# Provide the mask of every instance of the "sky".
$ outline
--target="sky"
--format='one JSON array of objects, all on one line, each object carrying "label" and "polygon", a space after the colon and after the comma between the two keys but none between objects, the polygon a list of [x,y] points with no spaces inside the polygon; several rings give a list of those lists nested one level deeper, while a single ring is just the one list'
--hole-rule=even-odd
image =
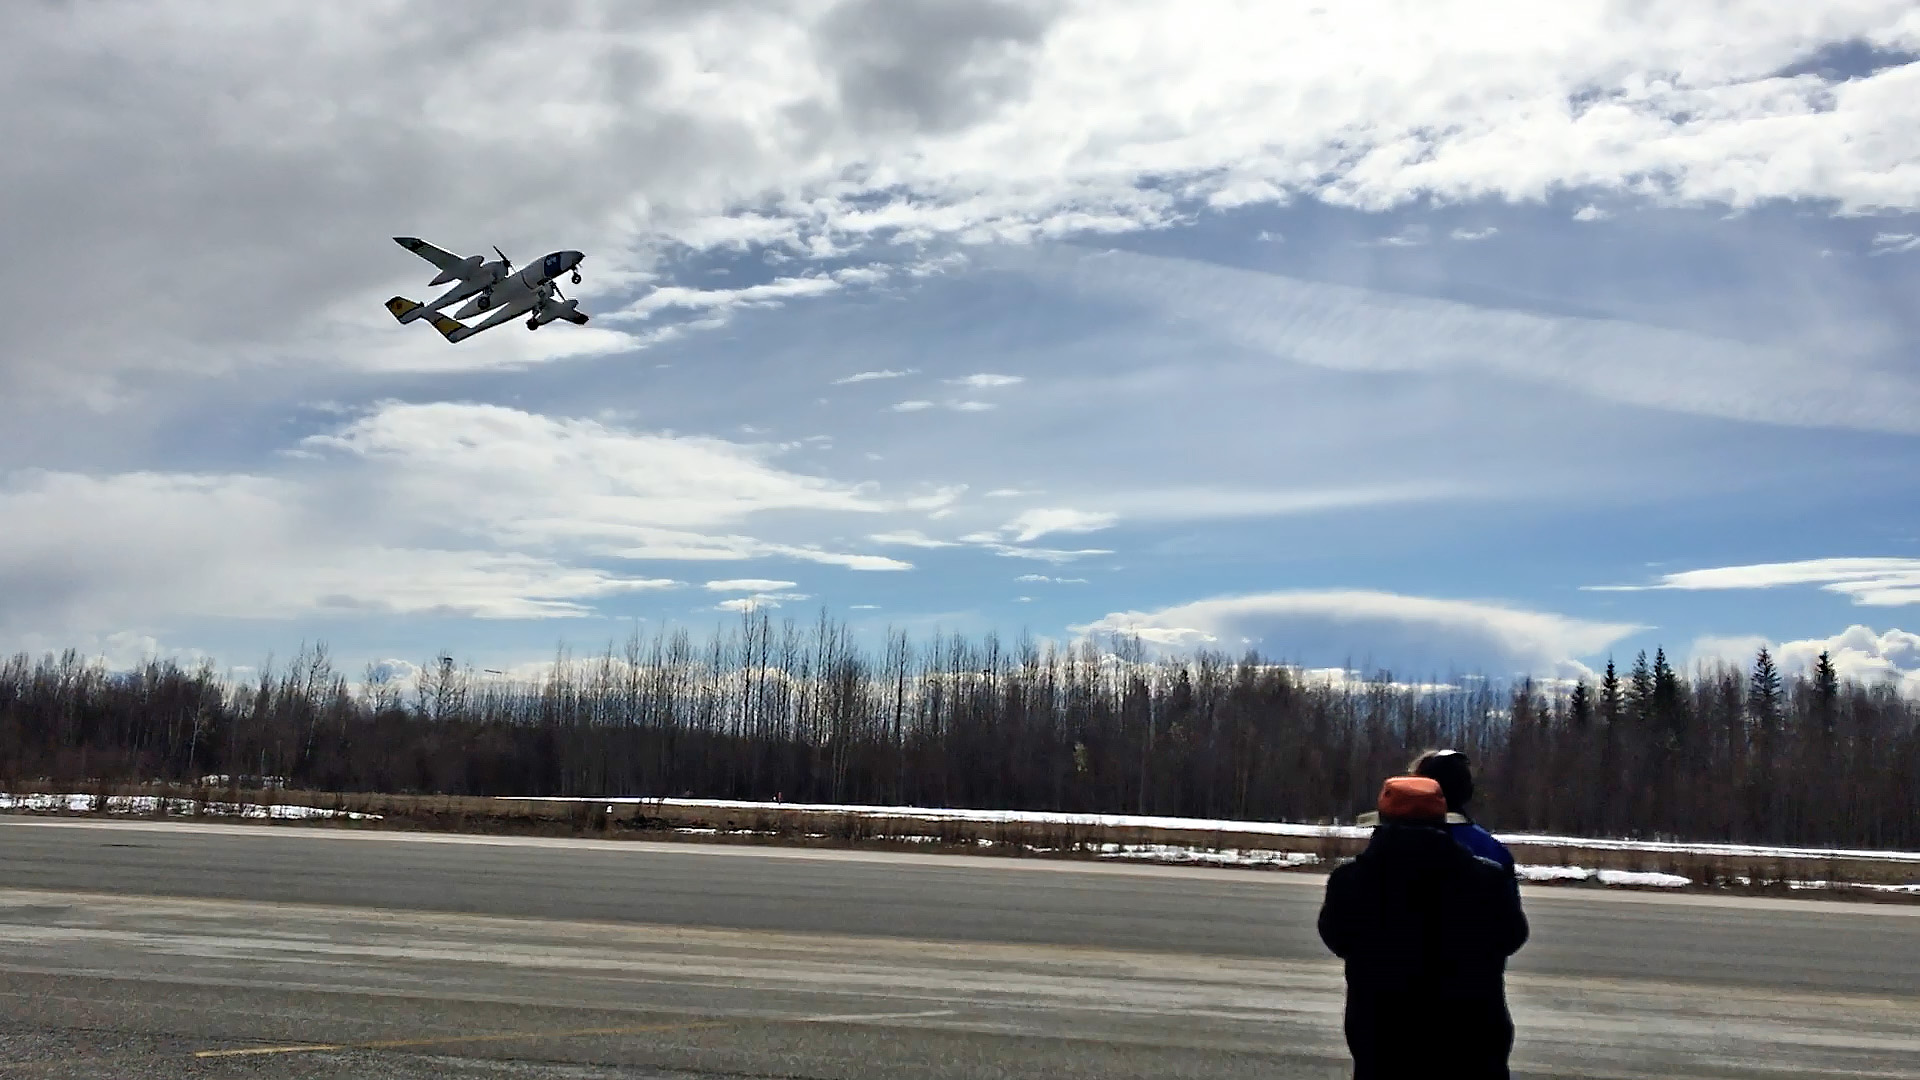
[{"label": "sky", "polygon": [[[756,609],[810,624],[824,611],[876,644],[892,629],[1061,641],[1128,633],[1162,654],[1202,648],[1409,676],[1578,676],[1658,646],[1686,665],[1774,647],[1792,670],[1829,650],[1848,674],[1920,690],[1920,11],[1915,3],[1156,3],[1145,0],[677,0],[547,3],[540,14],[466,3],[104,2],[25,4],[1,41],[0,251],[11,317],[0,323],[0,651],[78,649],[111,662],[208,657],[241,671],[322,641],[345,668],[451,657],[500,671],[674,627],[702,634]],[[434,268],[392,243],[414,235],[459,253],[586,251],[577,295],[590,325],[503,326],[458,344],[387,315],[388,296],[428,299]]]}]

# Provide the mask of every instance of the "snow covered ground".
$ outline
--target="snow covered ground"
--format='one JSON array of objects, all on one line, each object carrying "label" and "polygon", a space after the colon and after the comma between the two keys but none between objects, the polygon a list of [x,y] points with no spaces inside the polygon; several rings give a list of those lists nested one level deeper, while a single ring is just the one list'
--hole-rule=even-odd
[{"label": "snow covered ground", "polygon": [[1680,888],[1692,884],[1691,879],[1678,875],[1659,872],[1639,872],[1615,870],[1594,870],[1582,867],[1518,865],[1516,871],[1522,880],[1538,883],[1579,882],[1597,882],[1604,885],[1669,888]]},{"label": "snow covered ground", "polygon": [[1365,838],[1372,831],[1369,827],[1198,819],[1154,816],[839,804],[820,804],[672,798],[596,798],[540,797],[530,801],[581,802],[627,805],[669,806],[701,810],[750,812],[761,811],[841,814],[890,819],[1043,825],[1068,825],[1092,828],[1135,828],[1208,831],[1309,838],[1330,837]]},{"label": "snow covered ground", "polygon": [[[794,812],[858,816],[896,824],[874,832],[871,837],[903,843],[939,844],[926,825],[948,822],[982,825],[1005,824],[1092,830],[1125,828],[1220,834],[1217,845],[1082,841],[1074,849],[1102,860],[1273,869],[1297,869],[1322,865],[1322,854],[1258,844],[1257,837],[1301,839],[1364,839],[1372,833],[1370,826],[1263,822],[1133,815],[689,799],[557,798],[515,800],[677,808],[715,814],[738,814]],[[1702,856],[1729,859],[1861,860],[1920,863],[1920,852],[1803,848],[1757,845],[1604,839],[1504,832],[1498,836],[1524,856],[1533,847],[1642,853],[1651,856]],[[105,810],[112,815],[165,813],[284,820],[339,818],[378,819],[380,815],[293,805],[215,802],[148,796],[109,796]],[[1577,883],[1632,888],[1680,889],[1696,883],[1675,873],[1524,862],[1516,869],[1523,880],[1535,883]],[[89,794],[0,794],[0,810],[93,813],[97,796]],[[1811,879],[1777,882],[1795,890],[1855,890],[1920,897],[1920,881],[1888,884]],[[686,825],[673,830],[684,835],[760,835],[765,829]],[[1016,845],[1030,854],[1054,854],[1057,849],[1034,843]],[[977,836],[974,847],[996,848],[996,840]],[[1733,884],[1753,885],[1749,878],[1733,877]],[[1251,844],[1230,842],[1242,837],[1257,840]]]},{"label": "snow covered ground", "polygon": [[[1221,834],[1222,846],[1098,843],[1080,847],[1100,859],[1173,864],[1293,869],[1320,865],[1323,857],[1315,853],[1226,844],[1227,837],[1326,838],[1363,839],[1371,835],[1371,826],[1260,822],[1133,815],[745,801],[731,800],[618,798],[593,800],[555,799],[550,801],[591,801],[614,805],[647,805],[721,814],[796,812],[867,817],[879,821],[924,823],[1019,824],[1042,827],[1133,828]],[[1630,852],[1654,856],[1698,856],[1761,861],[1784,859],[1827,860],[1840,859],[1920,863],[1920,852],[1800,848],[1764,845],[1601,839],[1542,834],[1502,833],[1497,836],[1523,854],[1531,847]],[[1523,880],[1536,883],[1578,883],[1627,888],[1678,889],[1696,884],[1691,878],[1670,872],[1524,863],[1516,869]],[[1873,884],[1820,880],[1791,880],[1782,883],[1796,890],[1856,889],[1891,894],[1920,896],[1920,883]],[[915,832],[876,837],[901,842],[933,843],[939,838]],[[678,832],[709,834],[741,830],[683,827]],[[1027,844],[1030,853],[1047,854],[1053,849]],[[979,838],[975,845],[989,848],[994,841]],[[1749,878],[1732,878],[1733,883],[1750,885]]]},{"label": "snow covered ground", "polygon": [[[598,799],[553,797],[533,801],[598,802],[613,805],[666,806],[720,812],[797,812],[852,815],[883,819],[1078,826],[1092,828],[1137,828],[1305,838],[1365,839],[1373,832],[1370,826],[1247,821],[1130,815],[837,804],[817,804],[724,800],[631,797]],[[1920,862],[1920,851],[1807,848],[1706,842],[1680,842],[1627,839],[1600,839],[1559,835],[1502,832],[1495,835],[1507,845],[1565,847],[1670,854],[1708,855],[1751,859],[1852,859],[1895,862]]]},{"label": "snow covered ground", "polygon": [[[189,799],[175,798],[163,799],[152,796],[109,796],[106,800],[106,813],[151,815],[160,813],[288,820],[306,820],[326,818],[343,818],[361,820],[377,820],[379,815],[339,811],[297,805],[215,802],[197,803]],[[29,794],[17,795],[0,793],[0,811],[15,810],[86,813],[95,811],[97,797],[89,794]]]}]

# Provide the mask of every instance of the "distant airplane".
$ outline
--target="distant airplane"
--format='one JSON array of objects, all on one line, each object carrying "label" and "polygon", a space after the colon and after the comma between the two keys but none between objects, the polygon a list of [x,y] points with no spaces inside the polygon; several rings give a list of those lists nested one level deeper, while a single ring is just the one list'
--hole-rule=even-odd
[{"label": "distant airplane", "polygon": [[[569,272],[575,285],[582,281],[578,268],[585,255],[572,249],[550,253],[536,264],[515,272],[510,260],[495,246],[498,261],[487,261],[480,255],[461,257],[413,237],[395,237],[395,242],[433,264],[441,271],[429,284],[458,283],[450,290],[427,305],[396,295],[385,305],[401,324],[425,318],[451,342],[457,342],[521,315],[530,315],[526,324],[531,331],[560,318],[582,326],[590,319],[578,310],[577,301],[560,294],[556,278]],[[451,318],[439,313],[441,309],[464,298],[469,302]],[[468,326],[458,320],[491,311],[490,318],[476,326]]]}]

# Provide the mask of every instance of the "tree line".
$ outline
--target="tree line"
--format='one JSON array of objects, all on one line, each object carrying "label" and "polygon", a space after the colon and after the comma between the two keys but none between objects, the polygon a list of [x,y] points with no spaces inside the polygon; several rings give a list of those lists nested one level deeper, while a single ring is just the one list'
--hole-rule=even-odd
[{"label": "tree line", "polygon": [[1136,641],[1071,646],[893,633],[879,649],[861,649],[845,626],[825,617],[806,627],[759,612],[703,640],[672,630],[579,660],[563,654],[537,679],[498,678],[441,657],[404,681],[374,666],[352,681],[319,645],[241,680],[166,660],[115,672],[72,653],[0,661],[0,781],[197,783],[207,776],[273,777],[300,789],[492,795],[656,795],[1125,813],[1261,820],[1340,821],[1368,808],[1379,783],[1425,747],[1456,746],[1476,762],[1478,817],[1501,831],[1920,848],[1920,707],[1893,689],[1840,679],[1826,655],[1809,675],[1785,675],[1763,649],[1749,670],[1721,663],[1678,672],[1662,651],[1572,685],[1457,678],[1440,684],[1316,675],[1251,654],[1148,659]]}]

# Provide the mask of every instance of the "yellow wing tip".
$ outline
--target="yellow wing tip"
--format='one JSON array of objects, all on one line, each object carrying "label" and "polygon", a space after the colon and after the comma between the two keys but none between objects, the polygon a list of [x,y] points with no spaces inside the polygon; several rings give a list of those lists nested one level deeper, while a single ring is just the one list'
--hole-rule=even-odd
[{"label": "yellow wing tip", "polygon": [[404,297],[396,296],[389,299],[386,303],[387,310],[397,318],[403,317],[421,306],[420,304]]},{"label": "yellow wing tip", "polygon": [[438,314],[432,317],[432,325],[451,341],[457,333],[465,332],[466,328],[463,324],[450,317]]}]

